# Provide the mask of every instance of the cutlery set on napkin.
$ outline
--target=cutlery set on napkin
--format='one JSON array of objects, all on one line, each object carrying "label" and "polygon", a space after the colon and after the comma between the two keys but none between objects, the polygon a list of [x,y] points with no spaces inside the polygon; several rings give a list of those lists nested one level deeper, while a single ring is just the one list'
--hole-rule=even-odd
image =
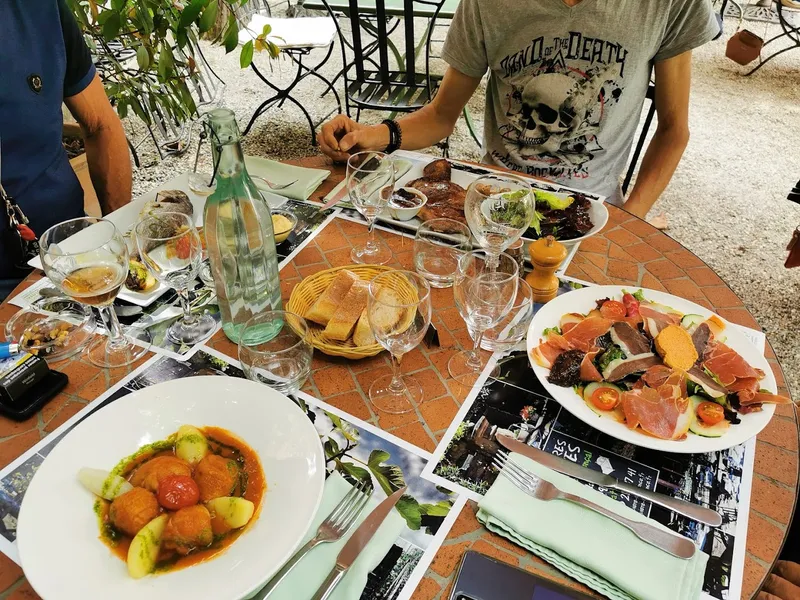
[{"label": "cutlery set on napkin", "polygon": [[379,503],[371,498],[371,490],[363,485],[353,487],[336,472],[327,477],[320,506],[306,536],[304,545],[292,556],[266,586],[253,595],[250,600],[296,600],[301,599],[324,600],[348,600],[359,598],[367,582],[367,576],[381,561],[394,543],[405,525],[405,520],[393,509],[406,490],[404,486]]},{"label": "cutlery set on napkin", "polygon": [[497,453],[494,464],[501,474],[479,504],[478,519],[488,529],[527,549],[563,572],[603,595],[614,600],[640,599],[645,600],[694,599],[700,596],[708,556],[699,550],[693,541],[671,531],[621,503],[577,482],[574,478],[637,496],[710,526],[719,526],[722,522],[720,515],[711,509],[636,487],[529,446],[510,437],[497,435],[498,442],[512,453]]}]

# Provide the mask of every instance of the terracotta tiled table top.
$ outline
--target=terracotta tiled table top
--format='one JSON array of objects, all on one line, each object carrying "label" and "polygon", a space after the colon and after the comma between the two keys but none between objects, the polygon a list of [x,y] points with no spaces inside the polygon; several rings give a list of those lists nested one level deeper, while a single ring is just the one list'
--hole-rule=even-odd
[{"label": "terracotta tiled table top", "polygon": [[[432,451],[450,424],[467,392],[448,378],[446,364],[453,352],[473,345],[454,303],[451,290],[433,290],[434,323],[439,331],[441,347],[433,351],[421,346],[403,358],[402,371],[414,374],[425,390],[425,401],[406,415],[376,414],[367,403],[365,392],[375,377],[391,371],[385,354],[355,362],[315,353],[311,376],[305,391],[357,417],[370,422],[428,451]],[[610,205],[610,222],[601,234],[583,243],[566,274],[600,284],[624,284],[668,291],[708,307],[733,322],[758,329],[758,324],[727,285],[697,257],[662,232]],[[758,437],[742,597],[754,596],[780,552],[793,511],[798,484],[798,422],[793,406],[780,406],[769,426]],[[70,377],[69,386],[37,415],[20,424],[0,417],[0,469],[9,463],[138,366],[105,371],[77,359],[57,366]],[[475,518],[476,506],[470,502],[463,510],[414,596],[415,600],[448,599],[454,574],[463,553],[470,548],[547,577],[564,582],[564,575],[526,551],[483,529]],[[336,218],[280,272],[284,303],[300,279],[324,269],[350,264],[350,248],[366,239],[366,226]],[[0,598],[19,600],[37,597],[16,565],[0,553]],[[413,239],[377,232],[394,253],[393,267],[413,269]],[[312,167],[324,165],[334,173],[314,195],[320,199],[342,179],[342,168],[331,167],[322,156],[292,162]],[[220,331],[208,344],[229,356],[237,357],[236,348]],[[782,371],[770,347],[766,353],[782,392],[787,394]],[[18,309],[4,302],[0,307],[0,322],[4,322]],[[19,290],[36,280],[40,274],[32,274]],[[572,586],[591,594],[577,583]]]}]

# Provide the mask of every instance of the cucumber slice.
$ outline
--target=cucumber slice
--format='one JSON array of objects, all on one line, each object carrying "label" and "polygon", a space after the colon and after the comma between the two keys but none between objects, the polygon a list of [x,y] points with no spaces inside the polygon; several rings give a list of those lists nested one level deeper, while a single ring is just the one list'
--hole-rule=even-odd
[{"label": "cucumber slice", "polygon": [[691,331],[695,329],[699,324],[703,323],[706,319],[700,315],[694,314],[686,314],[681,321],[681,324],[683,328]]},{"label": "cucumber slice", "polygon": [[620,403],[613,409],[609,411],[604,411],[600,409],[591,402],[591,396],[597,389],[604,388],[609,388],[615,390],[621,395],[625,390],[613,384],[605,382],[594,382],[587,385],[584,390],[583,398],[588,407],[599,416],[612,418],[620,422],[624,422],[624,412]]},{"label": "cucumber slice", "polygon": [[689,398],[692,408],[692,418],[689,429],[692,433],[704,437],[717,438],[722,436],[730,429],[730,421],[724,420],[715,425],[711,426],[704,423],[697,417],[697,409],[701,403],[709,400],[699,396],[692,396]]}]

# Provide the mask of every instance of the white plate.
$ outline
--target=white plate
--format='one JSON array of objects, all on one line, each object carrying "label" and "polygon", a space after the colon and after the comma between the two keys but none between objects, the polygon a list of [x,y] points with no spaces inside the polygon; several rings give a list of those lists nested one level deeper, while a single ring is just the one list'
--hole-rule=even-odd
[{"label": "white plate", "polygon": [[[319,437],[311,421],[290,399],[266,386],[233,377],[208,376],[181,379],[155,385],[128,395],[99,410],[77,426],[53,449],[33,478],[22,504],[18,526],[18,547],[24,572],[37,593],[47,600],[79,600],[105,598],[120,600],[174,600],[178,598],[212,598],[216,600],[240,600],[262,586],[295,551],[318,507],[324,484],[324,461]],[[109,470],[141,446],[167,437],[183,424],[222,427],[240,436],[260,457],[268,488],[257,520],[221,555],[202,563],[174,572],[135,580],[128,576],[125,563],[113,555],[98,537],[98,525],[93,509],[94,496],[78,484],[77,471],[84,466]]]},{"label": "white plate", "polygon": [[[726,434],[718,438],[706,438],[689,433],[688,438],[682,441],[662,440],[645,434],[638,430],[631,430],[624,424],[607,417],[599,416],[586,405],[585,401],[571,389],[550,384],[546,379],[550,371],[530,361],[534,372],[544,387],[563,407],[587,424],[622,441],[651,449],[677,453],[704,453],[723,450],[747,441],[758,434],[768,424],[775,410],[775,405],[765,404],[762,412],[740,415],[741,423],[731,426]],[[539,345],[544,329],[558,325],[563,314],[573,312],[585,314],[596,307],[596,300],[607,298],[620,299],[624,289],[631,291],[639,288],[616,286],[592,286],[567,293],[550,302],[537,312],[529,328],[527,339],[529,361],[531,350]],[[752,366],[763,370],[766,374],[760,385],[771,392],[777,393],[776,382],[771,368],[765,358],[739,330],[725,321],[727,325],[725,329],[726,344],[738,353]],[[685,314],[698,314],[707,318],[716,313],[689,301],[666,293],[644,289],[644,295],[648,300],[671,307]]]},{"label": "white plate", "polygon": [[[609,216],[605,201],[590,199],[591,205],[590,212],[593,228],[584,236],[570,240],[560,240],[566,246],[573,246],[588,238],[597,234],[606,226]],[[423,222],[417,217],[404,221],[393,219],[387,208],[377,220],[391,223],[395,225],[416,231]],[[480,175],[453,168],[451,174],[451,181],[467,189]],[[396,182],[396,188],[407,186],[412,181],[424,176],[423,168],[427,165],[415,163],[413,167],[401,178]],[[551,185],[538,182],[532,179],[522,177],[535,189],[549,191],[553,190],[566,193],[580,191],[555,184]],[[501,174],[510,174],[503,171],[495,171],[488,167],[481,166],[477,167],[470,165],[470,168],[483,169]],[[532,241],[529,237],[522,239]],[[449,161],[457,165],[457,161]]]}]

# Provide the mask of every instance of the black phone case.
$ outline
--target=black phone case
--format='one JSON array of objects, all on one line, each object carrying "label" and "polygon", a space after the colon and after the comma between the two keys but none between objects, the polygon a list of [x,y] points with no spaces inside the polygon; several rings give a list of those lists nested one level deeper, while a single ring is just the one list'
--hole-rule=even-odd
[{"label": "black phone case", "polygon": [[475,551],[467,551],[462,560],[449,600],[592,600],[589,596],[536,576],[519,568],[501,562]]},{"label": "black phone case", "polygon": [[23,421],[31,417],[62,390],[68,384],[68,377],[63,373],[51,370],[46,377],[33,386],[24,396],[16,400],[13,405],[0,400],[0,413],[9,418],[16,421]]}]

